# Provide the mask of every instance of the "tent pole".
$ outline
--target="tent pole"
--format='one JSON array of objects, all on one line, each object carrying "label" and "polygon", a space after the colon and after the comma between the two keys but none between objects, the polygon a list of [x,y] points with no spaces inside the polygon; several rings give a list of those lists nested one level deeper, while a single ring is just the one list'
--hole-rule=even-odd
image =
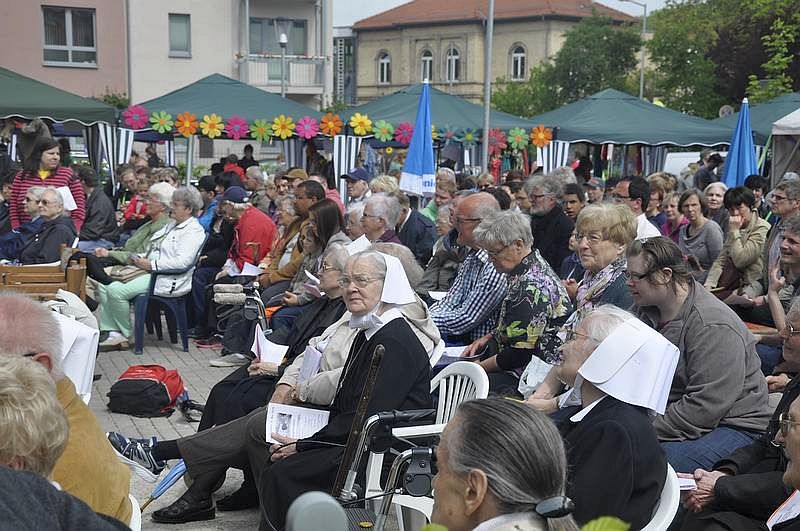
[{"label": "tent pole", "polygon": [[194,151],[194,135],[187,137],[186,164],[186,170],[185,183],[188,187],[191,183],[191,179],[193,167]]},{"label": "tent pole", "polygon": [[488,6],[486,30],[486,36],[484,70],[484,109],[482,143],[481,149],[482,157],[481,166],[483,172],[488,171],[488,152],[490,120],[491,88],[491,70],[494,17],[494,0],[488,0]]}]

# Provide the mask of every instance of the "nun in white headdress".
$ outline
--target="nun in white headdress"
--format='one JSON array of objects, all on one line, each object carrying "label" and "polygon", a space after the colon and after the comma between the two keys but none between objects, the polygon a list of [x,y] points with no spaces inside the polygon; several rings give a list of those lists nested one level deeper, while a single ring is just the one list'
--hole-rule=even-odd
[{"label": "nun in white headdress", "polygon": [[612,305],[605,305],[594,309],[568,335],[562,349],[563,360],[556,369],[559,379],[572,387],[569,403],[580,404],[572,409],[572,416],[564,419],[559,428],[565,441],[570,469],[568,495],[575,503],[574,518],[580,525],[602,516],[614,516],[630,524],[632,530],[641,529],[648,523],[658,502],[666,477],[666,458],[651,423],[652,416],[664,413],[679,354],[677,347],[631,314]]},{"label": "nun in white headdress", "polygon": [[301,494],[312,490],[331,491],[374,352],[380,344],[385,350],[365,418],[380,411],[431,408],[430,383],[430,367],[428,353],[398,308],[417,299],[397,258],[370,250],[354,254],[348,261],[345,274],[340,280],[344,300],[350,315],[348,326],[354,333],[330,409],[329,424],[312,436],[283,448],[275,448],[273,463],[264,470],[258,483],[263,518],[267,518],[275,528],[282,529],[290,503]]}]

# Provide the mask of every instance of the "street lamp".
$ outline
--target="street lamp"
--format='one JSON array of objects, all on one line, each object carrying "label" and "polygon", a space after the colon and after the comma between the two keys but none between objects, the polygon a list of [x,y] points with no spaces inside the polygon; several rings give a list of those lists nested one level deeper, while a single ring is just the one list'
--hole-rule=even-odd
[{"label": "street lamp", "polygon": [[645,59],[645,47],[644,45],[646,32],[647,14],[647,6],[646,2],[640,2],[637,0],[620,0],[620,1],[634,4],[643,8],[642,37],[641,62],[640,80],[639,97],[640,99],[644,99],[644,81]]},{"label": "street lamp", "polygon": [[276,39],[280,46],[281,50],[281,96],[286,97],[286,50],[290,34],[293,24],[293,20],[282,18],[278,18],[274,20],[274,26]]}]

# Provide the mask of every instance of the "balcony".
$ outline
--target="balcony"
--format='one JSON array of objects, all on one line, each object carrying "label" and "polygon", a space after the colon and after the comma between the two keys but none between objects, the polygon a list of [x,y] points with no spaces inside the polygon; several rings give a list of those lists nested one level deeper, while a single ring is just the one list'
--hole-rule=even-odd
[{"label": "balcony", "polygon": [[[307,57],[286,55],[286,92],[293,94],[322,94],[324,87],[324,57]],[[250,54],[248,62],[249,83],[272,92],[280,93],[281,85],[281,60],[280,55],[260,55]]]}]

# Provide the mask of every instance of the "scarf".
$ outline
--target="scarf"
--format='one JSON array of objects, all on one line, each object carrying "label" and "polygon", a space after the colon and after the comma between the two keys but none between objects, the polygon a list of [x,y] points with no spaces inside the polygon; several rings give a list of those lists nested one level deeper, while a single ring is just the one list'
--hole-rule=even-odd
[{"label": "scarf", "polygon": [[565,326],[573,329],[581,319],[591,311],[597,301],[604,292],[606,288],[616,280],[626,269],[626,257],[620,256],[609,264],[598,273],[594,274],[587,270],[577,292],[577,306],[576,310],[568,319]]}]

